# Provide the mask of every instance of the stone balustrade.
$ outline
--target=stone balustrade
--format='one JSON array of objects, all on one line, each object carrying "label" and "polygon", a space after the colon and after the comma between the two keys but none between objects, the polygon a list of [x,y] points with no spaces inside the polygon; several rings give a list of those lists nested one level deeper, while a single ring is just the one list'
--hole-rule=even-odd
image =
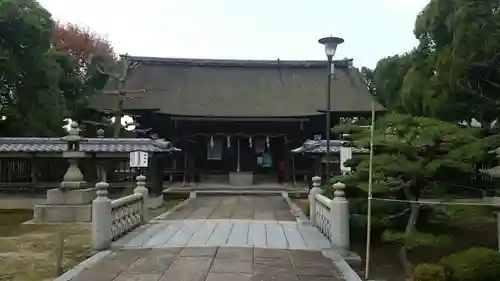
[{"label": "stone balustrade", "polygon": [[111,242],[119,238],[128,233],[142,224],[148,222],[148,191],[146,187],[146,177],[141,175],[137,177],[137,186],[134,190],[134,194],[119,198],[111,201],[107,196],[108,194],[107,190],[110,185],[105,182],[96,183],[97,195],[92,204],[92,246],[94,251],[100,251],[110,248]]},{"label": "stone balustrade", "polygon": [[142,210],[144,203],[143,197],[141,193],[136,193],[111,201],[111,214],[112,218],[111,235],[113,241],[121,237],[130,231],[138,226],[142,223]]},{"label": "stone balustrade", "polygon": [[338,182],[333,185],[334,191],[334,198],[330,199],[321,194],[321,177],[313,177],[313,187],[310,192],[309,197],[310,213],[310,220],[314,226],[318,228],[322,234],[329,239],[333,247],[337,248],[343,251],[348,251],[350,247],[349,220],[349,206],[344,194],[345,184]]}]

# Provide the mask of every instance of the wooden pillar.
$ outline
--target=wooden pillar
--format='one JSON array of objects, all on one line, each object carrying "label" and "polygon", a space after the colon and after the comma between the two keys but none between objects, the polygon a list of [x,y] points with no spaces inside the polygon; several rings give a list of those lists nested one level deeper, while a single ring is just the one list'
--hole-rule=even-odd
[{"label": "wooden pillar", "polygon": [[32,193],[36,193],[37,185],[37,178],[38,162],[36,156],[34,156],[31,160],[31,179],[32,189]]},{"label": "wooden pillar", "polygon": [[148,176],[149,194],[152,197],[157,197],[162,195],[163,189],[163,175],[162,170],[163,172],[165,157],[156,155],[150,158],[149,172]]},{"label": "wooden pillar", "polygon": [[108,180],[108,171],[110,171],[112,166],[112,164],[108,163],[112,160],[108,159],[102,159],[102,158],[98,160],[97,166],[96,168],[98,172],[98,180],[100,181],[107,182]]},{"label": "wooden pillar", "polygon": [[241,168],[240,163],[241,159],[239,158],[241,157],[240,152],[240,139],[238,136],[237,141],[237,172],[241,172]]},{"label": "wooden pillar", "polygon": [[97,161],[97,159],[94,154],[93,157],[84,158],[82,161],[82,172],[84,173],[85,177],[85,181],[91,186],[95,185],[99,180],[100,179],[99,174],[100,174],[98,170],[94,168],[99,166]]},{"label": "wooden pillar", "polygon": [[283,154],[284,152],[283,160],[285,164],[285,168],[283,172],[283,182],[289,182],[291,173],[290,174],[291,166],[291,156],[291,151],[285,137],[284,136],[283,144],[284,150]]},{"label": "wooden pillar", "polygon": [[188,173],[189,175],[188,159],[188,155],[187,146],[186,149],[184,153],[184,169],[183,182],[183,186],[185,186],[187,181]]},{"label": "wooden pillar", "polygon": [[105,161],[100,159],[96,161],[96,165],[97,181],[98,182],[102,181],[105,182],[107,181],[106,172],[106,170]]},{"label": "wooden pillar", "polygon": [[[177,169],[177,160],[175,156],[172,156],[173,159],[172,160],[173,164],[172,162],[172,172],[175,172]],[[173,182],[173,175],[175,174],[171,173],[170,172],[169,178],[170,182]]]}]

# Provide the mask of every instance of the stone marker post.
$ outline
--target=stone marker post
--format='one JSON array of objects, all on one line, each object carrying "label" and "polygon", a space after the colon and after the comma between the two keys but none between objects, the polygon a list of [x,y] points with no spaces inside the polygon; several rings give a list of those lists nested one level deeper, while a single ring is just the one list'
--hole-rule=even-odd
[{"label": "stone marker post", "polygon": [[134,193],[138,193],[143,195],[142,213],[141,223],[146,223],[149,219],[148,209],[149,203],[149,199],[148,190],[146,186],[146,177],[143,175],[136,176],[137,186],[134,190]]},{"label": "stone marker post", "polygon": [[105,182],[100,182],[96,184],[97,193],[96,191],[97,196],[92,203],[92,250],[96,251],[100,251],[105,250],[110,248],[112,239],[112,234],[111,230],[112,224],[112,215],[111,200],[107,197],[109,184]]},{"label": "stone marker post", "polygon": [[495,195],[495,197],[491,198],[488,203],[490,203],[495,214],[497,221],[497,228],[498,246],[498,250],[500,253],[500,197],[497,196],[499,195]]},{"label": "stone marker post", "polygon": [[321,181],[321,177],[317,176],[316,176],[312,178],[313,185],[312,189],[311,189],[308,197],[309,201],[309,217],[312,224],[312,225],[316,226],[316,203],[317,205],[315,198],[316,194],[320,194],[321,192],[321,187],[320,189]]},{"label": "stone marker post", "polygon": [[339,247],[342,253],[343,253],[349,250],[350,246],[349,217],[349,207],[348,202],[345,197],[345,184],[338,182],[333,185],[334,193],[334,197],[331,201],[330,212],[331,230],[330,228],[331,237],[330,237],[332,246]]}]

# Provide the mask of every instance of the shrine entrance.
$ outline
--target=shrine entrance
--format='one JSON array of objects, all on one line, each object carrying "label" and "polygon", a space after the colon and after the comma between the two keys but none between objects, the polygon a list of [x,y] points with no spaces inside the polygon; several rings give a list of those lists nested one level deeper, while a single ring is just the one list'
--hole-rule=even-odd
[{"label": "shrine entrance", "polygon": [[199,185],[199,183],[214,183],[245,186],[251,185],[284,183],[291,182],[291,171],[292,163],[291,150],[303,143],[304,127],[300,125],[307,119],[294,119],[236,120],[232,119],[216,120],[198,118],[194,120],[179,117],[174,124],[177,133],[172,135],[172,143],[184,152],[170,164],[172,168],[166,170],[171,172],[172,181],[182,181],[184,185]]}]

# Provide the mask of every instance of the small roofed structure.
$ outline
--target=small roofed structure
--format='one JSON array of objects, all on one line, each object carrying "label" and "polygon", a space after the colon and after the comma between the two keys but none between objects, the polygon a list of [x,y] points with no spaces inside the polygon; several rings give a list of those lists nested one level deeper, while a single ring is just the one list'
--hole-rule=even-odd
[{"label": "small roofed structure", "polygon": [[[84,154],[79,162],[79,166],[84,176],[84,180],[90,185],[101,180],[107,180],[113,188],[123,188],[126,181],[132,181],[136,171],[130,168],[129,161],[129,153],[136,151],[147,152],[149,157],[149,166],[144,172],[149,175],[148,184],[154,187],[151,194],[162,193],[162,182],[163,178],[160,171],[167,155],[181,150],[173,146],[171,142],[163,140],[124,138],[85,138],[79,145],[78,150]],[[57,187],[67,169],[68,164],[62,153],[68,150],[68,143],[61,138],[21,137],[0,138],[0,191],[17,191],[29,189],[35,192]]]},{"label": "small roofed structure", "polygon": [[[316,154],[326,154],[326,144],[327,144],[326,140],[306,140],[301,147],[292,150],[293,153]],[[342,147],[345,141],[339,140],[330,140],[330,153],[340,153]],[[364,148],[359,148],[353,147],[351,152],[360,154],[365,153],[369,153],[369,150]]]},{"label": "small roofed structure", "polygon": [[[85,138],[85,142],[81,142],[79,150],[83,152],[87,153],[86,157],[119,157],[129,153],[135,151],[142,151],[150,153],[169,153],[181,150],[172,145],[170,141],[141,138]],[[16,158],[30,157],[39,155],[57,157],[63,152],[67,150],[67,143],[60,138],[25,137],[27,138],[18,137],[6,138],[0,138],[0,158],[5,158],[9,157]],[[100,155],[93,155],[98,152]]]},{"label": "small roofed structure", "polygon": [[492,178],[499,179],[500,177],[500,166],[496,166],[485,170],[481,170],[480,172],[489,176]]},{"label": "small roofed structure", "polygon": [[[296,148],[291,151],[294,154],[300,154],[313,160],[308,162],[310,163],[307,171],[295,170],[295,161],[293,161],[294,180],[296,175],[306,176],[310,186],[312,183],[312,176],[322,173],[322,163],[329,161],[334,164],[333,171],[338,173],[348,169],[343,168],[343,164],[346,160],[351,159],[353,154],[364,154],[369,153],[369,150],[365,148],[349,147],[344,146],[345,141],[341,140],[330,140],[330,159],[325,159],[327,148],[327,141],[318,139],[307,139],[300,147]],[[295,157],[291,158],[295,160]]]}]

